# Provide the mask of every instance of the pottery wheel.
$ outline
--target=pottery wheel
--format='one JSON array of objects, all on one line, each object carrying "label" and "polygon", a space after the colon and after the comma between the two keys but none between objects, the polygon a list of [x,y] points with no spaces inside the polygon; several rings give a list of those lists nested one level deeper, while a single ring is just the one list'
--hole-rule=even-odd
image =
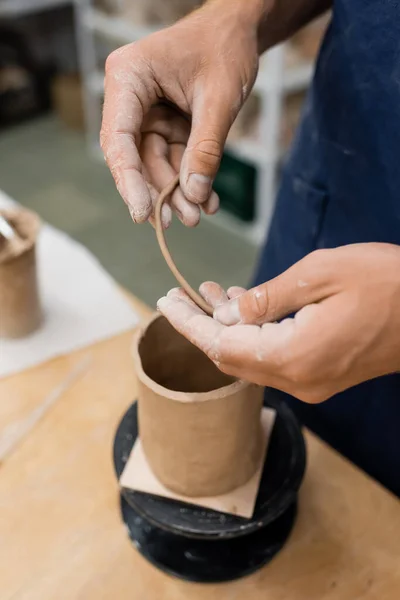
[{"label": "pottery wheel", "polygon": [[[301,430],[291,410],[275,397],[273,390],[268,390],[264,405],[275,409],[277,413],[264,468],[253,518],[247,519],[144,493],[123,489],[121,496],[122,516],[134,544],[142,555],[159,568],[180,578],[201,582],[228,581],[248,574],[256,570],[273,558],[286,542],[295,521],[297,495],[305,470],[305,445]],[[119,478],[138,434],[136,401],[125,414],[117,430],[114,445],[114,462],[116,473]]]}]

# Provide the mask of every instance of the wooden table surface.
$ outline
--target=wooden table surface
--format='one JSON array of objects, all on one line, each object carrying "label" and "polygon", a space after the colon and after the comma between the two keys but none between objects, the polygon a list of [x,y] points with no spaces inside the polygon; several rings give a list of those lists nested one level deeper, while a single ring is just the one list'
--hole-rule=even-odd
[{"label": "wooden table surface", "polygon": [[[245,600],[370,600],[394,600],[400,598],[400,502],[312,435],[307,433],[308,469],[301,491],[298,520],[287,545],[271,563],[252,576],[228,584],[208,585],[192,584],[167,576],[152,566],[132,547],[120,518],[118,489],[111,460],[113,436],[122,414],[135,398],[135,382],[130,350],[132,336],[130,332],[6,379],[0,382],[0,580],[0,600]],[[134,302],[142,317],[150,314],[146,307]],[[51,405],[40,418],[32,410]]]}]

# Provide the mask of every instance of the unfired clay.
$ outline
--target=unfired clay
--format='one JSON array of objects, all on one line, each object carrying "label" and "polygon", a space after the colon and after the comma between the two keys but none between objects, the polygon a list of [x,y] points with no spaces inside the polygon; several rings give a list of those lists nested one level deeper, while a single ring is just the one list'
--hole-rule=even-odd
[{"label": "unfired clay", "polygon": [[224,374],[199,350],[174,330],[163,316],[157,316],[137,338],[133,349],[138,381],[138,400],[139,434],[147,460],[156,477],[168,488],[177,493],[189,496],[211,496],[226,493],[247,482],[257,469],[262,459],[262,433],[260,419],[264,391],[256,385],[237,380]]},{"label": "unfired clay", "polygon": [[157,200],[154,213],[155,221],[155,226],[157,238],[161,251],[167,264],[174,276],[192,300],[208,315],[213,315],[213,307],[207,303],[201,295],[192,288],[180,272],[177,267],[169,251],[166,241],[162,224],[161,213],[162,207],[165,201],[169,200],[170,196],[179,183],[179,173],[161,192]]},{"label": "unfired clay", "polygon": [[40,324],[42,317],[40,305],[37,280],[35,246],[40,223],[38,216],[30,211],[23,209],[7,210],[1,212],[17,232],[18,238],[9,241],[0,236],[0,336],[10,338],[22,337],[34,331]]}]

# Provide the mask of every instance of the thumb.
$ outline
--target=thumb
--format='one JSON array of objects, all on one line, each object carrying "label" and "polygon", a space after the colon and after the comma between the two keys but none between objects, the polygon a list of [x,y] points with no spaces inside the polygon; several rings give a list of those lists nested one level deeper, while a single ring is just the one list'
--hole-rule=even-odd
[{"label": "thumb", "polygon": [[182,191],[188,200],[196,204],[203,203],[209,198],[212,189],[212,185],[220,164],[226,139],[230,128],[237,114],[239,107],[235,108],[234,104],[223,90],[218,90],[218,82],[213,81],[195,90],[192,111],[192,129],[182,161],[180,183]]},{"label": "thumb", "polygon": [[317,302],[333,294],[338,291],[337,280],[334,275],[335,271],[329,250],[313,252],[277,277],[269,281],[251,289],[237,298],[218,306],[214,312],[214,318],[225,325],[233,325],[238,323],[255,324],[261,324],[278,320],[300,309],[309,304]]}]

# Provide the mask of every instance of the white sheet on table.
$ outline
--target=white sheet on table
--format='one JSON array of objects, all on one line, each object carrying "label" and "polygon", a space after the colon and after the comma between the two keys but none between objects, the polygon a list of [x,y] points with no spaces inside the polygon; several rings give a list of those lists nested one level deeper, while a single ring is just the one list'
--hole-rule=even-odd
[{"label": "white sheet on table", "polygon": [[[38,243],[38,266],[41,296],[44,310],[44,320],[42,328],[28,337],[18,340],[8,340],[0,339],[0,378],[39,364],[57,356],[62,355],[133,328],[138,323],[138,316],[123,296],[112,278],[103,268],[95,257],[84,247],[59,230],[45,224],[41,230]],[[0,191],[0,207],[13,206],[14,202]]]}]

